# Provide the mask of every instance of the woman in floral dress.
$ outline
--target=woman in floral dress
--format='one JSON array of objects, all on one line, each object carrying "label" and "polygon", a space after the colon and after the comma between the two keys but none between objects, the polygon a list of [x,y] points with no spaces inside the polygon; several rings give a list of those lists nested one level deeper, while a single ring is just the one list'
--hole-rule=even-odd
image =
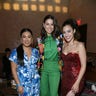
[{"label": "woman in floral dress", "polygon": [[26,28],[22,29],[20,34],[21,40],[21,45],[15,49],[14,48],[11,54],[9,60],[10,58],[11,64],[12,72],[14,80],[15,80],[17,89],[19,96],[39,96],[40,92],[39,94],[40,86],[40,77],[38,73],[37,66],[37,62],[39,58],[38,50],[34,48],[31,47],[33,42],[33,38],[32,31],[30,29]]}]

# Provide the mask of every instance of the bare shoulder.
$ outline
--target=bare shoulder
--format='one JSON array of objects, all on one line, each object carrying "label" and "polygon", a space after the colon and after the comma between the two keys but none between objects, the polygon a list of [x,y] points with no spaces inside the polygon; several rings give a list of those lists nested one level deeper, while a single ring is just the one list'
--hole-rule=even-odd
[{"label": "bare shoulder", "polygon": [[75,43],[77,47],[81,47],[84,46],[84,43],[79,41],[75,41]]},{"label": "bare shoulder", "polygon": [[84,43],[82,42],[78,42],[78,47],[80,48],[84,47]]},{"label": "bare shoulder", "polygon": [[76,41],[75,43],[78,50],[83,49],[85,48],[84,43],[79,41]]}]

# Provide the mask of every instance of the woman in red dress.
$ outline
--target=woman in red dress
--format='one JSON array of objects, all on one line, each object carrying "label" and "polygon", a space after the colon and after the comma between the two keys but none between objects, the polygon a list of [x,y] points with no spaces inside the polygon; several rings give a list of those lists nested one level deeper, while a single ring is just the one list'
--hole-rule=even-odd
[{"label": "woman in red dress", "polygon": [[77,37],[79,36],[78,33],[78,27],[77,22],[73,19],[69,19],[65,21],[62,26],[63,30],[63,34],[65,42],[63,48],[62,47],[62,52],[61,56],[64,63],[64,65],[62,69],[62,73],[61,86],[61,92],[62,96],[80,96],[80,94],[83,88],[84,84],[84,75],[86,68],[86,53],[84,45],[82,42],[77,41]]}]

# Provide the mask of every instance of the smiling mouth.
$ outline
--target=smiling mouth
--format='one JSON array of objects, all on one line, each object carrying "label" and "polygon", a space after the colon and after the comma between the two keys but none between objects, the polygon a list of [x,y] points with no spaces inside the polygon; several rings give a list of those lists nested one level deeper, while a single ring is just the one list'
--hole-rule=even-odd
[{"label": "smiling mouth", "polygon": [[25,44],[29,44],[29,42],[25,42]]},{"label": "smiling mouth", "polygon": [[70,39],[70,37],[66,37],[66,39]]}]

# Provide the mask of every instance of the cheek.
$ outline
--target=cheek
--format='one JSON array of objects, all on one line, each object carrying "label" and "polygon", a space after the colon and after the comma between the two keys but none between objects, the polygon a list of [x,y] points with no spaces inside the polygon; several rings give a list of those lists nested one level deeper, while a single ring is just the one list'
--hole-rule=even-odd
[{"label": "cheek", "polygon": [[54,26],[52,26],[53,31],[54,30]]},{"label": "cheek", "polygon": [[54,29],[54,25],[50,25],[52,26],[50,27]]},{"label": "cheek", "polygon": [[30,43],[33,43],[33,39],[29,39]]},{"label": "cheek", "polygon": [[33,43],[33,39],[31,39],[31,43]]},{"label": "cheek", "polygon": [[70,33],[71,36],[74,37],[74,33]]},{"label": "cheek", "polygon": [[44,23],[43,26],[45,30],[47,27]]}]

